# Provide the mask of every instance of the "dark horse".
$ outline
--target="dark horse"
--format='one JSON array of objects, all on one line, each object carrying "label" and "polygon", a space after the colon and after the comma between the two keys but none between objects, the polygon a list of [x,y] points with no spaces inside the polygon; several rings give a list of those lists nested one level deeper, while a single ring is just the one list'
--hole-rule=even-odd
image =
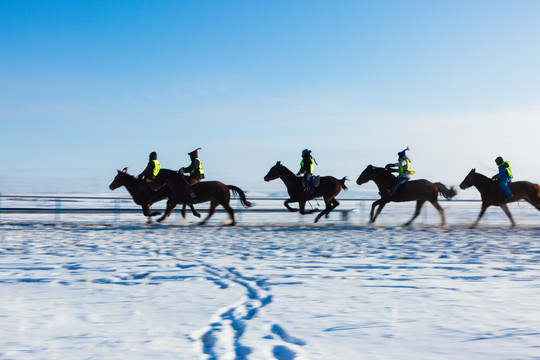
[{"label": "dark horse", "polygon": [[[320,185],[316,187],[314,193],[309,193],[305,191],[302,185],[302,178],[297,176],[278,161],[269,171],[263,180],[270,181],[279,178],[283,181],[287,189],[290,198],[284,202],[285,207],[292,212],[299,211],[302,215],[312,213],[318,211],[317,209],[306,211],[305,206],[306,202],[319,197],[323,197],[326,205],[325,209],[319,213],[315,219],[315,224],[324,215],[328,216],[331,211],[339,205],[339,202],[334,198],[340,193],[341,189],[348,190],[345,185],[346,177],[339,180],[332,176],[325,176],[320,178]],[[292,202],[299,202],[299,209],[291,208],[288,204]]]},{"label": "dark horse", "polygon": [[[498,183],[472,169],[460,185],[460,189],[466,189],[474,185],[481,194],[482,204],[480,214],[475,222],[471,225],[471,229],[477,226],[479,221],[484,215],[488,207],[493,205],[501,208],[509,218],[513,228],[515,225],[513,218],[507,206],[508,201],[504,199],[507,197],[503,192]],[[513,182],[513,181],[508,184],[513,195],[509,202],[512,202],[524,199],[537,209],[540,210],[540,186],[536,184],[526,181],[521,181]]]},{"label": "dark horse", "polygon": [[[127,173],[127,168],[124,168],[122,171],[118,170],[118,173],[109,186],[112,191],[124,185],[132,197],[135,203],[141,206],[144,215],[148,217],[150,222],[152,216],[160,215],[161,212],[151,210],[151,205],[157,202],[170,197],[172,195],[171,190],[165,187],[157,191],[141,190],[140,185],[143,180],[138,179]],[[193,215],[200,217],[200,215],[191,204],[190,206]],[[173,170],[164,169],[160,172],[168,172],[175,173]],[[184,207],[182,214],[185,218],[185,209]]]},{"label": "dark horse", "polygon": [[[404,226],[409,226],[419,214],[424,203],[428,201],[438,210],[441,216],[442,222],[441,226],[445,226],[445,220],[444,211],[438,202],[438,193],[442,195],[448,200],[457,195],[457,191],[452,187],[449,189],[441,183],[433,183],[424,179],[414,180],[408,181],[398,187],[397,191],[390,197],[388,191],[396,181],[396,177],[389,171],[384,168],[380,168],[368,165],[357,180],[357,184],[361,185],[371,180],[375,182],[379,190],[381,198],[373,203],[370,214],[370,222],[373,223],[386,204],[390,202],[399,202],[416,201],[416,209],[413,216]],[[375,214],[374,213],[376,206],[379,206]]]},{"label": "dark horse", "polygon": [[162,173],[161,171],[152,183],[158,191],[163,188],[167,188],[171,191],[172,195],[167,202],[167,207],[165,213],[162,217],[157,220],[158,222],[162,221],[172,213],[177,204],[190,205],[194,203],[201,203],[210,201],[210,206],[207,217],[199,224],[202,225],[214,214],[218,205],[223,206],[230,216],[231,223],[227,225],[235,225],[235,220],[234,211],[230,205],[230,191],[238,195],[244,207],[251,207],[252,203],[247,200],[244,192],[238,187],[231,185],[226,185],[218,181],[202,181],[192,186],[193,191],[196,195],[195,202],[185,189],[187,182],[185,176],[176,172],[170,173]]}]

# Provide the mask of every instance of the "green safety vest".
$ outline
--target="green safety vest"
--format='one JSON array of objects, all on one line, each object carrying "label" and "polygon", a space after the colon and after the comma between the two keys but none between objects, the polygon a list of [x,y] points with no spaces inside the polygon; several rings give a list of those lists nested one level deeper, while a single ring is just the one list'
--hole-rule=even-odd
[{"label": "green safety vest", "polygon": [[[199,173],[202,175],[204,175],[204,169],[203,171],[202,161],[201,163],[200,159],[196,158],[197,162],[198,160],[199,166]],[[194,169],[190,172],[193,173],[195,172],[195,169]]]},{"label": "green safety vest", "polygon": [[405,170],[409,172],[411,175],[415,173],[415,172],[411,170],[410,166],[410,162],[409,159],[405,159],[406,161],[406,166],[404,169],[401,165],[398,170],[399,175],[403,174],[403,173]]},{"label": "green safety vest", "polygon": [[[313,159],[310,164],[309,172],[312,174],[314,173],[314,164]],[[304,160],[303,157],[300,164],[302,169],[304,166]],[[302,172],[305,174],[306,172],[307,171]]]},{"label": "green safety vest", "polygon": [[510,163],[508,161],[504,161],[500,166],[499,164],[499,169],[502,166],[507,165],[506,170],[510,178],[513,179],[513,175],[511,170]]},{"label": "green safety vest", "polygon": [[153,176],[155,177],[159,173],[161,166],[159,161],[157,160],[152,160],[154,163]]}]

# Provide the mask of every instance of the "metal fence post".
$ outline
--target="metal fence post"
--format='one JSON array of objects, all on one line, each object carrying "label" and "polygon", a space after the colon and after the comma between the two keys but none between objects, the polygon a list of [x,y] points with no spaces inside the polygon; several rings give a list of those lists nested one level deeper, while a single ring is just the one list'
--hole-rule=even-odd
[{"label": "metal fence post", "polygon": [[120,201],[119,199],[115,199],[115,221],[118,221],[120,217],[120,211],[121,213],[120,205]]},{"label": "metal fence post", "polygon": [[238,206],[237,204],[238,221],[242,221],[243,217],[243,207],[241,203],[241,200],[238,200],[237,202]]},{"label": "metal fence post", "polygon": [[361,200],[359,203],[359,213],[360,219],[362,219],[364,218],[365,210],[365,201]]},{"label": "metal fence post", "polygon": [[60,220],[61,209],[61,205],[62,201],[61,198],[56,198],[55,215],[55,220],[58,221]]}]

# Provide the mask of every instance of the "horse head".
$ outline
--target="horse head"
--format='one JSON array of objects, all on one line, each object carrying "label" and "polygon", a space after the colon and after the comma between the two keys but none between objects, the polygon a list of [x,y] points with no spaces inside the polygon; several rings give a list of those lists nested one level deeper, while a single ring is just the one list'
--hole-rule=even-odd
[{"label": "horse head", "polygon": [[120,187],[125,185],[125,182],[126,176],[131,176],[127,174],[127,167],[126,167],[121,171],[122,170],[117,170],[118,173],[113,180],[109,186],[110,190],[114,190]]},{"label": "horse head", "polygon": [[367,166],[365,170],[361,173],[356,182],[359,185],[361,185],[373,179],[374,167],[374,166],[370,164],[370,165]]},{"label": "horse head", "polygon": [[477,171],[473,168],[465,178],[459,186],[462,189],[466,189],[474,185],[474,179],[476,172]]},{"label": "horse head", "polygon": [[277,161],[275,165],[272,167],[264,178],[264,180],[268,182],[272,180],[274,180],[288,174],[290,172],[286,167],[282,165],[280,161]]}]

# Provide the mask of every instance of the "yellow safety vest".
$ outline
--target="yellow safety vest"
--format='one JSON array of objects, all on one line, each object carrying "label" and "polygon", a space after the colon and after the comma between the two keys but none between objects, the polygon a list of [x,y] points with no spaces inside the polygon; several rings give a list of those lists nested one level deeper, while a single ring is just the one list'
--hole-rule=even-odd
[{"label": "yellow safety vest", "polygon": [[511,170],[510,163],[508,161],[504,161],[500,166],[499,164],[499,168],[504,165],[506,164],[507,166],[506,168],[507,172],[511,179],[513,179],[513,175]]},{"label": "yellow safety vest", "polygon": [[[201,163],[200,159],[196,158],[197,162],[198,160],[199,166],[199,173],[202,175],[204,175],[204,169],[203,171],[202,161]],[[193,173],[195,172],[195,169],[194,169],[190,172]]]},{"label": "yellow safety vest", "polygon": [[159,161],[157,160],[152,160],[154,163],[153,176],[155,177],[159,173],[161,166]]},{"label": "yellow safety vest", "polygon": [[411,175],[415,173],[415,172],[411,170],[410,165],[410,163],[409,159],[406,158],[405,160],[406,162],[406,166],[404,169],[401,165],[398,170],[399,175],[403,174],[403,173],[405,170],[409,172]]},{"label": "yellow safety vest", "polygon": [[[309,172],[312,174],[314,173],[314,164],[313,159],[310,164]],[[304,166],[304,160],[303,157],[300,164],[302,169]],[[306,172],[307,171],[302,172],[305,174]]]}]

